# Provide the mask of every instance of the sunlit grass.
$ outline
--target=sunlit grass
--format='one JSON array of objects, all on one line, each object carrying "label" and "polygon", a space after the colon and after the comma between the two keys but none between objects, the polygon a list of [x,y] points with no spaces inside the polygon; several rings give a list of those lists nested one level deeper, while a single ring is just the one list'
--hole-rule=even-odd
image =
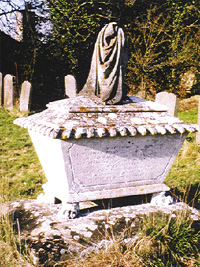
[{"label": "sunlit grass", "polygon": [[[200,146],[197,145],[196,140],[196,133],[190,133],[187,137],[173,165],[165,181],[166,184],[170,187],[172,192],[178,193],[178,197],[187,198],[189,202],[194,201],[193,197],[195,196],[195,203],[196,207],[200,208]],[[189,123],[197,124],[198,116],[198,98],[196,95],[194,98],[182,100],[180,104],[181,109],[178,113],[178,117],[182,120]],[[183,111],[185,107],[186,111]]]},{"label": "sunlit grass", "polygon": [[36,153],[33,146],[27,130],[17,126],[13,124],[13,120],[17,117],[15,115],[1,108],[0,111],[0,130],[1,134],[0,141],[1,171],[0,192],[1,200],[12,200],[20,198],[32,198],[37,196],[42,190],[41,186],[46,179]]}]

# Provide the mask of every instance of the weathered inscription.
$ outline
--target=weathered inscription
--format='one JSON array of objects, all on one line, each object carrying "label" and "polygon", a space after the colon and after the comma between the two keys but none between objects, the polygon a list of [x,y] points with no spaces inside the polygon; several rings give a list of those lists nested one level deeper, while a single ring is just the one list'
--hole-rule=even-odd
[{"label": "weathered inscription", "polygon": [[176,155],[177,147],[177,138],[182,142],[180,136],[175,138],[169,135],[164,136],[132,138],[131,137],[123,138],[105,138],[103,142],[99,139],[72,141],[72,145],[69,152],[71,163],[73,167],[72,171],[73,175],[74,183],[80,186],[83,190],[88,187],[91,190],[95,190],[101,188],[116,188],[125,184],[135,185],[140,184],[144,184],[148,181],[154,181],[158,180],[158,182],[163,179],[171,166],[171,163]]}]

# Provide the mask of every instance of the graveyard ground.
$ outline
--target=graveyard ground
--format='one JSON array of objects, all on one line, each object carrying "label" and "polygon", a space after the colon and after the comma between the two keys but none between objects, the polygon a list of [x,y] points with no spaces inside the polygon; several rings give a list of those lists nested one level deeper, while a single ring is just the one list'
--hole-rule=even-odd
[{"label": "graveyard ground", "polygon": [[[45,181],[45,177],[29,136],[26,130],[19,127],[13,124],[13,120],[20,115],[17,111],[9,112],[0,107],[0,121],[1,135],[0,139],[1,157],[1,169],[0,192],[0,203],[25,198],[35,198],[42,190],[42,185]],[[189,134],[165,182],[170,187],[172,192],[177,198],[181,198],[193,205],[199,209],[200,205],[199,187],[200,183],[200,148],[195,141],[195,134]],[[0,266],[27,266],[27,257],[24,262],[24,259],[18,251],[20,250],[26,253],[26,247],[18,244],[7,219],[2,216],[2,219],[0,216]],[[182,100],[180,103],[179,114],[178,113],[179,118],[191,123],[197,123],[198,108],[198,102],[199,96],[196,96],[189,99]],[[110,254],[115,253],[111,249]],[[96,265],[84,265],[87,266],[98,266]]]}]

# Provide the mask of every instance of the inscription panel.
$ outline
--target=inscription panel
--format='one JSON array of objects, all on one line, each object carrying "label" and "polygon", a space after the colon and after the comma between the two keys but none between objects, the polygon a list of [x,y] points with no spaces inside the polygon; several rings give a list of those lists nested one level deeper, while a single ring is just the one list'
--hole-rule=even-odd
[{"label": "inscription panel", "polygon": [[72,145],[69,150],[69,154],[72,168],[73,183],[78,185],[78,186],[81,191],[88,187],[92,190],[95,190],[101,188],[116,188],[122,186],[144,184],[150,181],[153,183],[157,181],[163,182],[170,167],[182,143],[182,138],[178,136],[165,135],[167,136],[151,136],[131,138],[132,137],[122,138],[111,138],[83,140],[82,139],[71,141]]}]

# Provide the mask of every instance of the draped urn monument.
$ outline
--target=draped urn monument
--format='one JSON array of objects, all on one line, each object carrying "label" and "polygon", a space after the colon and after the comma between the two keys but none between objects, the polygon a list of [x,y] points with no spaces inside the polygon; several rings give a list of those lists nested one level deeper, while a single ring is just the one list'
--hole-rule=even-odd
[{"label": "draped urn monument", "polygon": [[125,91],[123,82],[127,61],[126,41],[123,29],[115,23],[109,23],[100,31],[95,45],[89,74],[85,85],[82,90],[77,96],[49,103],[46,110],[28,117],[15,119],[14,123],[28,130],[47,178],[47,182],[44,186],[44,200],[51,203],[56,198],[62,201],[63,206],[61,213],[68,213],[72,216],[78,212],[80,202],[144,194],[164,192],[169,190],[164,181],[188,133],[198,131],[197,126],[186,123],[171,115],[163,105],[133,96],[127,96]]}]

